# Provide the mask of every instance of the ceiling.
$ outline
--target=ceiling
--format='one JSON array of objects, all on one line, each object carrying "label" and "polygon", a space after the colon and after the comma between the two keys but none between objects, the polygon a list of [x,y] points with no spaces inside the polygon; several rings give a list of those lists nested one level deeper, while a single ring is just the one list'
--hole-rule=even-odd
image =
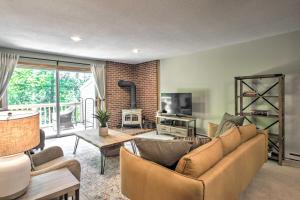
[{"label": "ceiling", "polygon": [[[54,53],[73,56],[130,63],[138,63],[151,60],[171,57],[256,39],[293,31],[300,30],[300,0],[294,0],[174,0],[53,0],[49,1],[33,0],[20,1],[16,0],[0,0],[1,13],[0,22],[0,46],[10,48],[22,49],[41,52]],[[69,38],[74,35],[80,36],[83,40],[75,43]],[[141,50],[136,54],[131,51],[136,48]]]}]

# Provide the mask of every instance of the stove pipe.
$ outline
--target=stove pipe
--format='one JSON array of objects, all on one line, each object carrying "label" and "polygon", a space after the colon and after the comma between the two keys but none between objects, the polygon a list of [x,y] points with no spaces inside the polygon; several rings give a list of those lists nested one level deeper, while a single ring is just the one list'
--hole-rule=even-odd
[{"label": "stove pipe", "polygon": [[130,99],[131,109],[136,109],[136,86],[134,82],[122,80],[119,80],[118,82],[118,86],[121,87],[130,87]]}]

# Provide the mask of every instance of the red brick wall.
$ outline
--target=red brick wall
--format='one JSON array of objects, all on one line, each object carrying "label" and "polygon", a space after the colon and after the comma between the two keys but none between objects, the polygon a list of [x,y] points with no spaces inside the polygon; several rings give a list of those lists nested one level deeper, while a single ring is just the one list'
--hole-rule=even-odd
[{"label": "red brick wall", "polygon": [[143,116],[145,119],[155,121],[155,113],[158,108],[158,77],[159,61],[151,61],[149,62],[143,63],[135,65],[120,63],[112,62],[106,62],[106,99],[107,109],[111,114],[111,118],[109,122],[109,127],[115,127],[121,123],[121,110],[130,108],[130,90],[125,88],[121,88],[117,85],[118,80],[125,80],[132,81],[136,84],[137,88],[137,108],[143,109]]},{"label": "red brick wall", "polygon": [[128,64],[111,62],[107,62],[106,65],[106,105],[107,109],[111,114],[111,118],[109,122],[109,126],[112,127],[116,127],[121,121],[121,109],[125,109],[130,107],[130,100],[129,89],[120,88],[117,83],[118,83],[118,80],[122,79],[127,80],[131,80],[132,78],[133,69],[132,65]]},{"label": "red brick wall", "polygon": [[156,121],[155,120],[155,113],[157,112],[158,108],[158,73],[159,61],[149,61],[151,62],[142,63],[135,66],[135,70],[134,71],[135,77],[134,82],[136,83],[137,89],[137,107],[143,109],[143,114],[146,120]]}]

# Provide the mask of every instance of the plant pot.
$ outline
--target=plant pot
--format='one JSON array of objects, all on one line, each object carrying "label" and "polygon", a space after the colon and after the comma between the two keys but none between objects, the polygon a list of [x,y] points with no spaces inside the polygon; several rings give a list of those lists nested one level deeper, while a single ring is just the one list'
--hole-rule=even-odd
[{"label": "plant pot", "polygon": [[108,127],[99,127],[99,136],[107,136],[108,134]]}]

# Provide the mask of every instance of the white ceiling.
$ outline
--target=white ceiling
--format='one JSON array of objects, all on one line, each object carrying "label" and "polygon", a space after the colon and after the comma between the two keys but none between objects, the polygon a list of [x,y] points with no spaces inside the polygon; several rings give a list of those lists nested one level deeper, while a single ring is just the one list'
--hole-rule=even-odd
[{"label": "white ceiling", "polygon": [[[0,46],[5,47],[76,56],[88,58],[111,60],[130,63],[136,63],[175,56],[260,38],[292,31],[300,29],[300,0],[46,0],[0,0]],[[83,40],[77,43],[70,40],[71,35],[79,35]],[[136,47],[142,51],[136,55],[130,51]]]}]

